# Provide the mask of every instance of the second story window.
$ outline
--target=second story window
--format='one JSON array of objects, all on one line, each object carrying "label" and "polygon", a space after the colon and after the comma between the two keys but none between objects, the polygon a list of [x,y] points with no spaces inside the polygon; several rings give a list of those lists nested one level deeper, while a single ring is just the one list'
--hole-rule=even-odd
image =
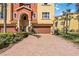
[{"label": "second story window", "polygon": [[16,18],[16,13],[15,14],[14,12],[13,17]]},{"label": "second story window", "polygon": [[44,5],[48,5],[48,3],[44,3]]},{"label": "second story window", "polygon": [[33,13],[32,16],[33,19],[37,18],[36,17],[36,13]]},{"label": "second story window", "polygon": [[20,3],[20,6],[25,6],[31,8],[31,5],[29,4],[24,3]]},{"label": "second story window", "polygon": [[47,3],[43,3],[42,6],[49,6],[51,4]]},{"label": "second story window", "polygon": [[4,12],[3,9],[3,3],[0,3],[0,19],[3,19],[3,15],[4,17],[3,12]]},{"label": "second story window", "polygon": [[3,19],[3,15],[1,11],[0,14],[0,19]]},{"label": "second story window", "polygon": [[50,17],[50,13],[48,12],[42,12],[42,19],[48,20]]}]

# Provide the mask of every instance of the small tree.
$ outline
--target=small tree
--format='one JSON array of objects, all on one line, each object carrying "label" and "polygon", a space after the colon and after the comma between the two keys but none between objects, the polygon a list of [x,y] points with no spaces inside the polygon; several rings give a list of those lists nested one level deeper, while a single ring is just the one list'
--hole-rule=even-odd
[{"label": "small tree", "polygon": [[58,22],[58,17],[55,17],[54,23],[53,24],[54,30],[54,34],[58,34],[58,28],[57,30]]},{"label": "small tree", "polygon": [[68,31],[68,22],[69,18],[68,17],[71,10],[69,9],[67,9],[61,13],[63,13],[63,15],[61,15],[66,17],[64,19],[66,23],[65,31],[66,35]]},{"label": "small tree", "polygon": [[70,22],[73,17],[69,15],[68,20],[69,22],[68,29],[69,31],[70,26]]},{"label": "small tree", "polygon": [[62,31],[64,34],[65,22],[65,18],[66,17],[62,16],[57,20],[62,21],[63,29],[62,27]]}]

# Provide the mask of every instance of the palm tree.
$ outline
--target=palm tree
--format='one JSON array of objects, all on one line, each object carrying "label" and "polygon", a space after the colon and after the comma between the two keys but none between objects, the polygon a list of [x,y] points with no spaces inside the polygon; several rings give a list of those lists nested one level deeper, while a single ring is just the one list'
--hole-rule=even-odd
[{"label": "palm tree", "polygon": [[7,8],[7,4],[5,3],[3,3],[3,9],[4,21],[4,33],[6,33],[6,21],[7,17],[6,19],[6,15],[7,11],[6,13],[7,9],[6,6]]},{"label": "palm tree", "polygon": [[70,25],[70,23],[68,27],[68,20],[69,22],[71,20],[71,16],[70,18],[69,15],[71,11],[72,10],[68,9],[66,11],[66,34],[68,32],[68,28]]},{"label": "palm tree", "polygon": [[58,17],[55,17],[55,22],[54,20],[55,24],[56,29],[57,28],[58,22]]},{"label": "palm tree", "polygon": [[58,28],[57,30],[58,22],[58,17],[55,17],[55,19],[53,23],[54,33],[54,34],[58,34],[57,33]]},{"label": "palm tree", "polygon": [[64,20],[66,24],[65,31],[66,35],[68,31],[68,21],[70,20],[69,15],[69,14],[71,10],[70,9],[66,9],[66,10],[61,13],[63,13],[62,16],[64,16]]},{"label": "palm tree", "polygon": [[69,15],[68,20],[69,22],[68,29],[69,31],[70,26],[70,22],[73,17]]},{"label": "palm tree", "polygon": [[61,16],[60,19],[57,19],[61,21],[62,19],[62,24],[63,26],[62,31],[64,34],[65,22],[65,17],[63,16]]}]

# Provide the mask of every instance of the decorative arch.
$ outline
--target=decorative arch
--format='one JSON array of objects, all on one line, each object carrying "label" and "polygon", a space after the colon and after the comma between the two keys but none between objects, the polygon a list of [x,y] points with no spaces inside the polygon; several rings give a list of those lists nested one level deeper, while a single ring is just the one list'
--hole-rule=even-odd
[{"label": "decorative arch", "polygon": [[20,25],[20,30],[23,31],[27,31],[26,27],[29,25],[28,14],[24,13],[23,12],[20,16],[20,21],[19,19]]}]

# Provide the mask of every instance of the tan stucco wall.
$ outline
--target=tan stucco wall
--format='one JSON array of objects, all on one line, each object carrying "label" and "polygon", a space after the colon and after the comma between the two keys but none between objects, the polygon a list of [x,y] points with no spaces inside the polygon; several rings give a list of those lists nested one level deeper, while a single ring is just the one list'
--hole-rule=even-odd
[{"label": "tan stucco wall", "polygon": [[[52,24],[54,19],[54,4],[50,3],[50,4],[46,6],[44,5],[41,4],[43,3],[39,3],[38,5],[37,3],[37,14],[38,12],[37,16],[37,20],[38,24]],[[50,12],[50,19],[48,20],[42,19],[42,12]]]},{"label": "tan stucco wall", "polygon": [[78,30],[78,20],[76,18],[77,15],[79,15],[79,14],[75,14],[71,15],[73,16],[73,19],[71,19],[70,24],[70,29]]},{"label": "tan stucco wall", "polygon": [[[11,16],[11,4],[9,2],[7,5],[7,16],[6,14],[7,18],[7,24],[10,24]],[[0,19],[0,24],[3,24],[4,23],[4,19]]]},{"label": "tan stucco wall", "polygon": [[7,10],[7,23],[10,23],[11,17],[12,16],[11,13],[11,3],[8,3]]}]

